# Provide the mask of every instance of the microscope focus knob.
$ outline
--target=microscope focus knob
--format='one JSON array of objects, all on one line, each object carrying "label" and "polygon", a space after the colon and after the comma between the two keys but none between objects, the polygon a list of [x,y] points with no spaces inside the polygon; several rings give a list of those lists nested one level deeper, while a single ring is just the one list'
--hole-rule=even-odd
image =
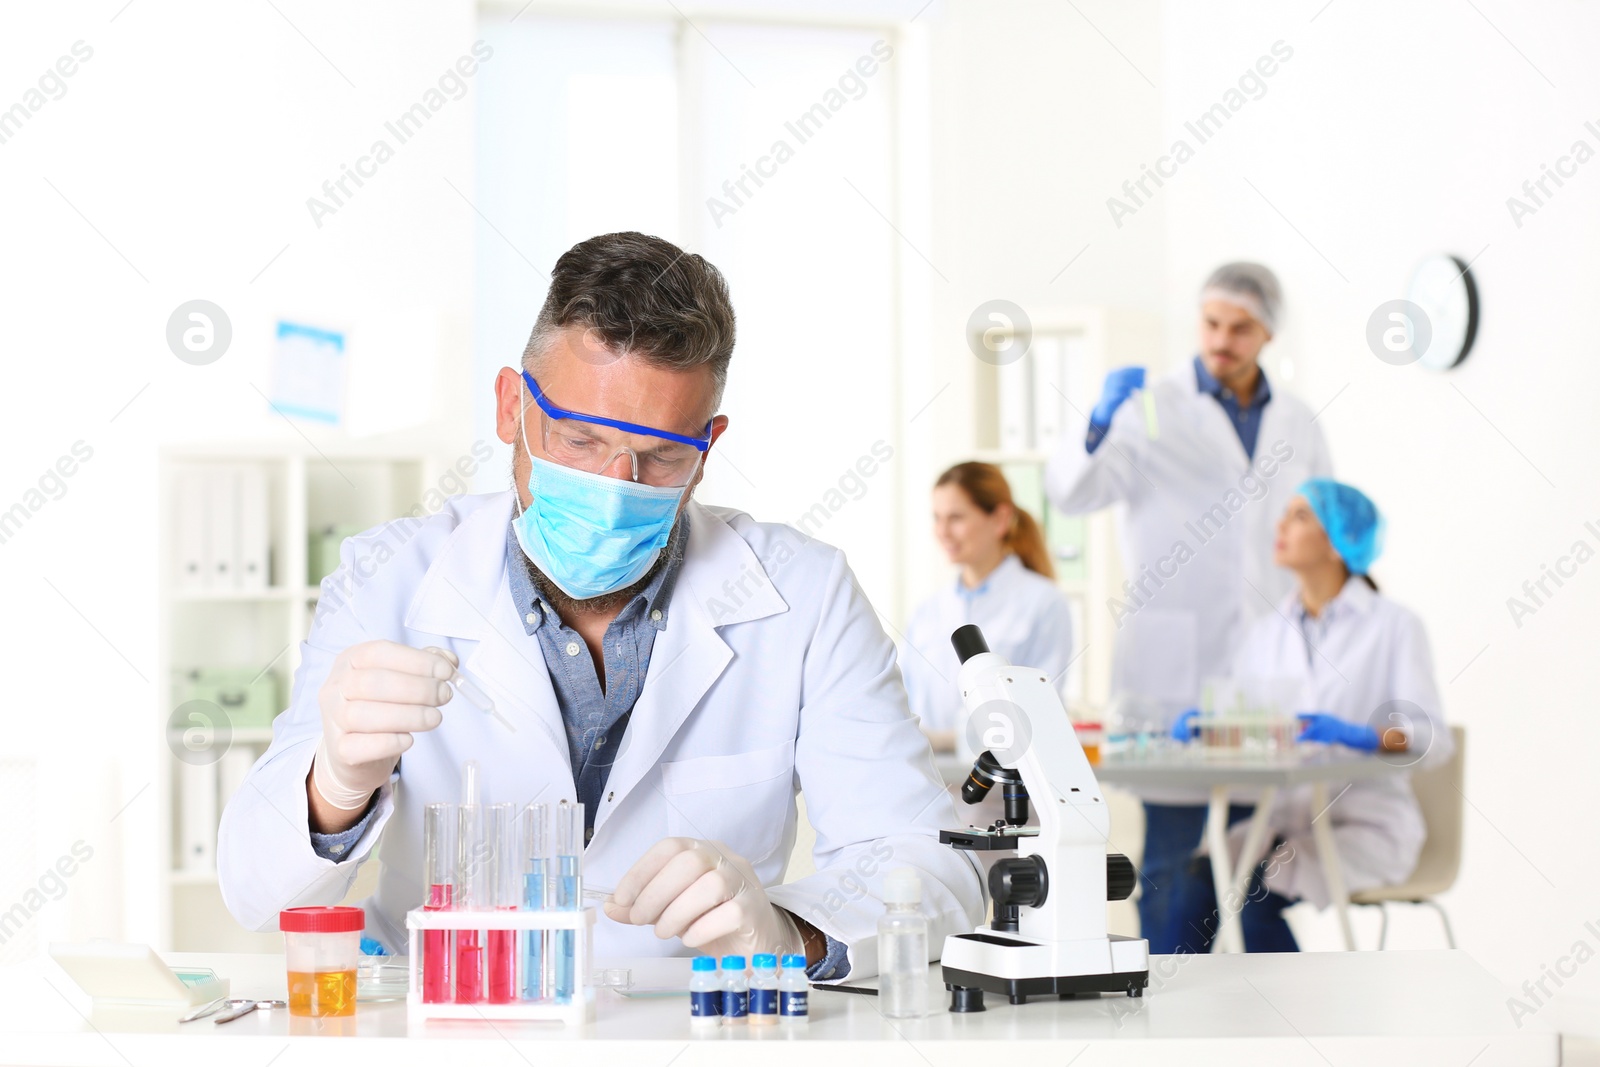
[{"label": "microscope focus knob", "polygon": [[1045,862],[1041,856],[1034,855],[1025,857],[1009,858],[998,861],[989,872],[990,894],[997,907],[1008,906],[1037,907],[1043,904],[1048,893],[1048,878]]},{"label": "microscope focus knob", "polygon": [[1123,854],[1107,853],[1107,900],[1112,901],[1124,900],[1131,896],[1137,883],[1137,873],[1130,859]]}]

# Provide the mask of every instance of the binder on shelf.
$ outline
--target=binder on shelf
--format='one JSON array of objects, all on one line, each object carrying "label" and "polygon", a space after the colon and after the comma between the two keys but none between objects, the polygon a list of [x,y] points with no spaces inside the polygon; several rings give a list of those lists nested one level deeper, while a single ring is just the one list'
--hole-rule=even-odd
[{"label": "binder on shelf", "polygon": [[999,442],[1001,450],[1017,452],[1030,450],[1033,446],[1033,402],[1029,394],[1031,388],[1030,355],[1025,354],[1022,358],[997,368]]},{"label": "binder on shelf", "polygon": [[178,474],[174,480],[174,560],[176,572],[173,576],[174,587],[183,590],[195,590],[209,587],[211,578],[208,562],[207,542],[210,530],[206,501],[209,488],[205,478],[198,472],[189,471]]},{"label": "binder on shelf", "polygon": [[207,544],[209,557],[210,587],[214,589],[237,589],[237,477],[231,468],[209,471],[205,476],[209,490],[206,500],[206,516],[209,533]]},{"label": "binder on shelf", "polygon": [[240,589],[250,591],[264,591],[270,583],[270,521],[266,472],[259,467],[240,467],[236,472],[237,500],[237,582]]},{"label": "binder on shelf", "polygon": [[193,764],[180,761],[178,765],[179,785],[178,795],[180,807],[179,814],[178,868],[185,871],[209,871],[215,868],[218,819],[218,773],[216,763]]},{"label": "binder on shelf", "polygon": [[1056,335],[1035,335],[1027,359],[1031,372],[1031,393],[1033,408],[1033,438],[1031,448],[1042,451],[1049,451],[1060,436],[1066,399],[1065,351],[1067,338]]}]

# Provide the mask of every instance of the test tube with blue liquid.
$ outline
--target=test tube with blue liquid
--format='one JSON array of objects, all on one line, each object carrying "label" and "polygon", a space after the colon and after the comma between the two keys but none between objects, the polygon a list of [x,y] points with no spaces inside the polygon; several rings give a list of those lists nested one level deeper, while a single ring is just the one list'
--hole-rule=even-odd
[{"label": "test tube with blue liquid", "polygon": [[[531,911],[545,911],[554,897],[554,885],[549,873],[552,862],[552,820],[550,804],[529,804],[523,815],[523,909]],[[547,946],[550,938],[548,931],[529,930],[523,932],[521,998],[526,1001],[543,1001],[551,994],[550,961]]]},{"label": "test tube with blue liquid", "polygon": [[[555,906],[558,910],[576,911],[582,908],[582,878],[581,873],[584,839],[584,805],[563,800],[555,808],[555,842],[558,866]],[[555,998],[560,1003],[570,1002],[575,985],[575,956],[576,934],[573,929],[555,931]]]}]

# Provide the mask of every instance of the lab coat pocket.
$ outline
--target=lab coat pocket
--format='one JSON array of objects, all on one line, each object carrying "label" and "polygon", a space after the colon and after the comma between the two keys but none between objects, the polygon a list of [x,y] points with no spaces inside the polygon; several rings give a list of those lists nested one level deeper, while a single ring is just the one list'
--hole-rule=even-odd
[{"label": "lab coat pocket", "polygon": [[669,832],[673,835],[720,841],[753,865],[769,856],[781,841],[793,798],[793,740],[773,747],[737,753],[664,762],[660,765],[664,798],[667,802]]}]

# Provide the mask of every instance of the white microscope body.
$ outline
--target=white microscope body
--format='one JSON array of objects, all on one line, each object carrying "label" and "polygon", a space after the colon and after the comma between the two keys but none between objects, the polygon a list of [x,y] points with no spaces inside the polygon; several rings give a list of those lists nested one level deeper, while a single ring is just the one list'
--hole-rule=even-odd
[{"label": "white microscope body", "polygon": [[[963,791],[970,804],[998,783],[1006,800],[1007,818],[993,827],[942,833],[941,840],[957,847],[983,851],[1016,849],[1016,856],[999,860],[988,874],[995,920],[972,933],[947,936],[942,951],[943,980],[952,993],[951,1011],[982,1011],[984,991],[1007,995],[1015,1005],[1030,997],[1119,992],[1138,998],[1148,982],[1148,942],[1107,933],[1106,902],[1130,896],[1137,876],[1128,858],[1108,852],[1110,821],[1106,803],[1057,691],[1039,669],[1013,665],[989,650],[977,626],[964,626],[951,635],[962,664],[958,677],[968,721],[983,728],[973,748],[986,749]],[[1038,833],[1020,829],[1030,802],[1038,817]]]}]

